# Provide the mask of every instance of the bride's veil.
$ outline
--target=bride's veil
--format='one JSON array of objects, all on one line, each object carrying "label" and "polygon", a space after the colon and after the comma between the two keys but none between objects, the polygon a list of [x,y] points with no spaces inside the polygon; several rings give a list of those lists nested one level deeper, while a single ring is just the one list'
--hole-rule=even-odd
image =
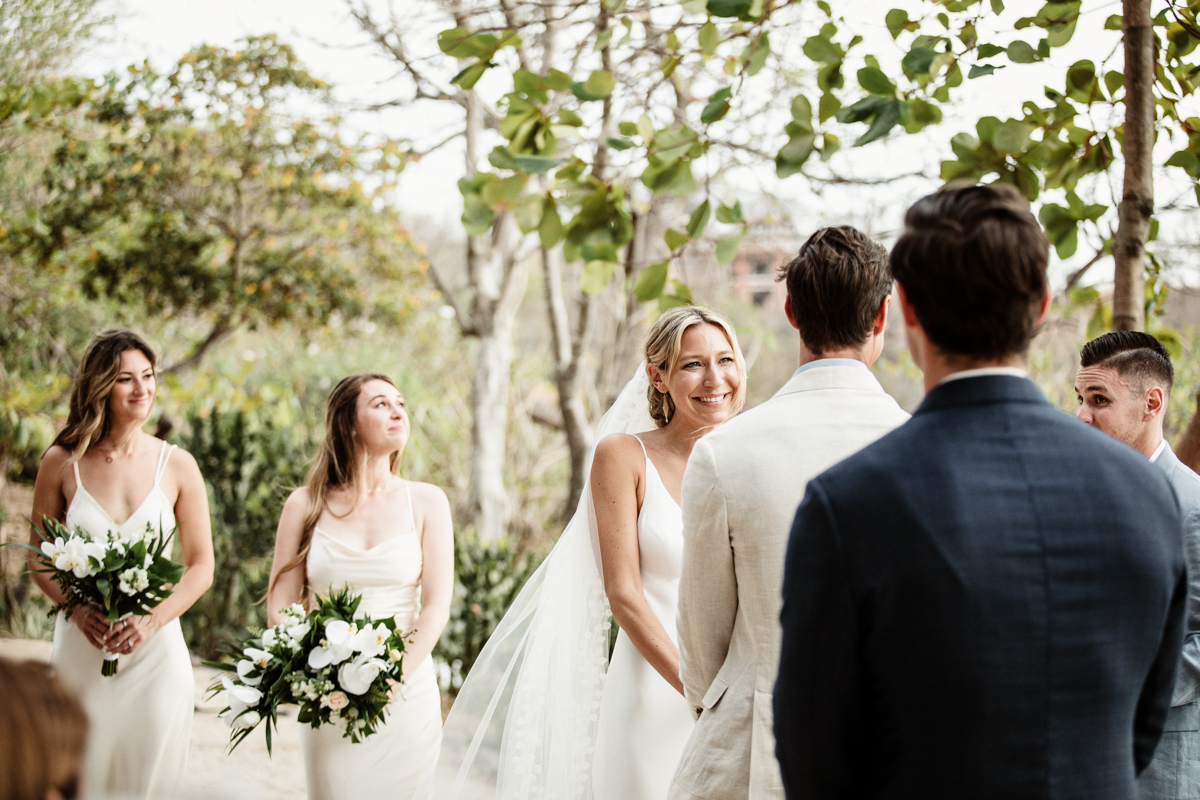
[{"label": "bride's veil", "polygon": [[[451,800],[588,800],[592,795],[592,766],[601,697],[608,663],[610,615],[601,577],[589,478],[575,512],[552,551],[522,589],[472,667],[445,722],[434,796]],[[614,432],[634,433],[654,429],[647,402],[648,378],[643,364],[598,425],[594,442]],[[586,474],[590,474],[594,445],[585,462]]]}]

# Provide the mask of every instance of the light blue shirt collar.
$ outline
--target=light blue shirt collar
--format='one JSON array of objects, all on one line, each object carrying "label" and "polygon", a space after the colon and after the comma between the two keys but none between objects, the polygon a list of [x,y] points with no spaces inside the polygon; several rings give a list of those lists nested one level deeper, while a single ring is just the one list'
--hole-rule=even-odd
[{"label": "light blue shirt collar", "polygon": [[795,377],[810,369],[826,367],[858,367],[870,371],[865,363],[856,359],[848,358],[823,358],[809,362],[801,366],[794,372],[792,377]]}]

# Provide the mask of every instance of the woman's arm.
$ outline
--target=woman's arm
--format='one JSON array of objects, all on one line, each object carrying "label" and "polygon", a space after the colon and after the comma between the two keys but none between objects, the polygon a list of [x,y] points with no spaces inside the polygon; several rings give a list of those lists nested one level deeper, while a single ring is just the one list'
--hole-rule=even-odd
[{"label": "woman's arm", "polygon": [[421,579],[421,612],[415,624],[412,640],[406,647],[403,663],[403,673],[406,678],[432,653],[448,621],[454,584],[454,554],[453,531],[450,507],[445,493],[438,487],[426,484],[413,484],[415,502],[421,510],[422,527],[421,540],[423,564]]},{"label": "woman's arm", "polygon": [[165,625],[176,619],[189,609],[213,583],[214,557],[207,493],[203,479],[195,459],[185,451],[177,449],[170,457],[170,467],[179,484],[179,490],[174,509],[181,552],[181,559],[185,568],[184,574],[170,595],[148,615],[130,618],[132,624],[113,629],[108,641],[108,649],[113,652],[130,653]]},{"label": "woman's arm", "polygon": [[639,484],[644,484],[644,472],[637,467],[645,462],[642,448],[630,435],[611,435],[597,445],[591,475],[591,490],[596,516],[605,590],[613,614],[621,628],[639,652],[670,685],[683,695],[683,688],[679,675],[679,651],[645,600],[640,573],[640,556],[637,527]]},{"label": "woman's arm", "polygon": [[[65,523],[66,502],[63,491],[63,474],[69,454],[61,447],[54,445],[46,451],[38,470],[35,481],[33,502],[30,519],[31,523],[29,544],[38,549],[43,541],[41,534],[43,516]],[[45,561],[33,553],[27,553],[27,563],[35,583],[54,604],[61,603],[65,598],[54,580],[47,573],[32,571]]]},{"label": "woman's arm", "polygon": [[[69,453],[60,446],[51,446],[44,455],[35,480],[34,498],[31,513],[30,545],[39,548],[43,540],[40,534],[43,516],[65,522],[66,501],[63,489],[63,476],[67,467]],[[89,605],[76,606],[71,619],[94,647],[102,650],[110,633],[110,629],[103,612]],[[40,564],[46,563],[33,553],[28,553],[27,560],[34,581],[52,602],[57,605],[66,598],[52,578],[47,573],[32,571]]]},{"label": "woman's arm", "polygon": [[285,502],[277,529],[270,580],[273,585],[267,599],[268,626],[275,626],[280,620],[279,611],[295,603],[299,603],[303,595],[305,572],[301,565],[281,574],[281,570],[299,553],[304,521],[308,512],[309,499],[307,488],[301,488],[292,492]]}]

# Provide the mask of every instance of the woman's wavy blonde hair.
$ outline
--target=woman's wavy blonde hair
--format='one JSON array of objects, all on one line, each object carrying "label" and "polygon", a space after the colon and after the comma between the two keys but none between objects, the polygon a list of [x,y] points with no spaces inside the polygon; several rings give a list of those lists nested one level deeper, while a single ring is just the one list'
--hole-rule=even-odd
[{"label": "woman's wavy blonde hair", "polygon": [[[736,415],[745,404],[746,384],[746,369],[744,359],[732,323],[724,316],[707,308],[692,305],[673,308],[662,314],[650,330],[644,350],[646,363],[653,365],[665,376],[673,370],[680,355],[684,333],[693,326],[705,324],[714,325],[722,330],[730,344],[742,379],[735,395],[731,415]],[[652,383],[647,390],[650,414],[659,428],[665,426],[674,415],[675,405],[669,394],[659,391]]]},{"label": "woman's wavy blonde hair", "polygon": [[136,349],[146,356],[152,368],[157,372],[157,357],[152,347],[139,335],[129,330],[111,329],[97,334],[87,345],[72,382],[68,416],[65,426],[56,437],[53,444],[62,447],[70,453],[68,463],[73,463],[83,456],[90,447],[102,441],[109,432],[108,399],[120,373],[121,354]]},{"label": "woman's wavy blonde hair", "polygon": [[[304,520],[298,553],[271,579],[267,594],[273,590],[280,576],[298,567],[304,573],[302,600],[306,604],[310,594],[305,566],[315,528],[324,508],[329,488],[351,487],[357,496],[366,462],[355,427],[357,416],[357,399],[363,385],[372,380],[379,380],[396,387],[395,382],[386,375],[378,373],[362,373],[346,377],[337,384],[328,398],[325,419],[325,434],[321,445],[310,467],[304,484],[308,491],[308,509]],[[390,456],[390,469],[393,474],[399,474],[401,452],[397,451]]]}]

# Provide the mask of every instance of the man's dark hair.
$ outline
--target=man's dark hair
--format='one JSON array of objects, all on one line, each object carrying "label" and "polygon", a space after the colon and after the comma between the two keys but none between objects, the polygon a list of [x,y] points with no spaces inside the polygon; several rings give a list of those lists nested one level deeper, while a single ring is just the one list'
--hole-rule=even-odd
[{"label": "man's dark hair", "polygon": [[905,215],[905,230],[891,252],[891,269],[928,338],[945,353],[980,358],[1001,358],[1024,353],[1032,339],[1042,300],[1046,292],[1049,243],[1023,197],[1011,185],[997,184],[947,188],[918,200]]},{"label": "man's dark hair", "polygon": [[794,319],[805,347],[816,356],[837,348],[862,346],[870,336],[875,318],[883,299],[891,293],[892,284],[886,248],[851,226],[824,227],[813,233],[801,247],[797,256],[779,270],[778,280],[785,282]]},{"label": "man's dark hair", "polygon": [[1080,367],[1100,367],[1113,369],[1133,386],[1138,393],[1144,392],[1150,383],[1159,384],[1168,396],[1173,386],[1174,374],[1172,362],[1166,349],[1158,339],[1148,333],[1133,331],[1114,331],[1103,335],[1087,343],[1080,353]]}]

